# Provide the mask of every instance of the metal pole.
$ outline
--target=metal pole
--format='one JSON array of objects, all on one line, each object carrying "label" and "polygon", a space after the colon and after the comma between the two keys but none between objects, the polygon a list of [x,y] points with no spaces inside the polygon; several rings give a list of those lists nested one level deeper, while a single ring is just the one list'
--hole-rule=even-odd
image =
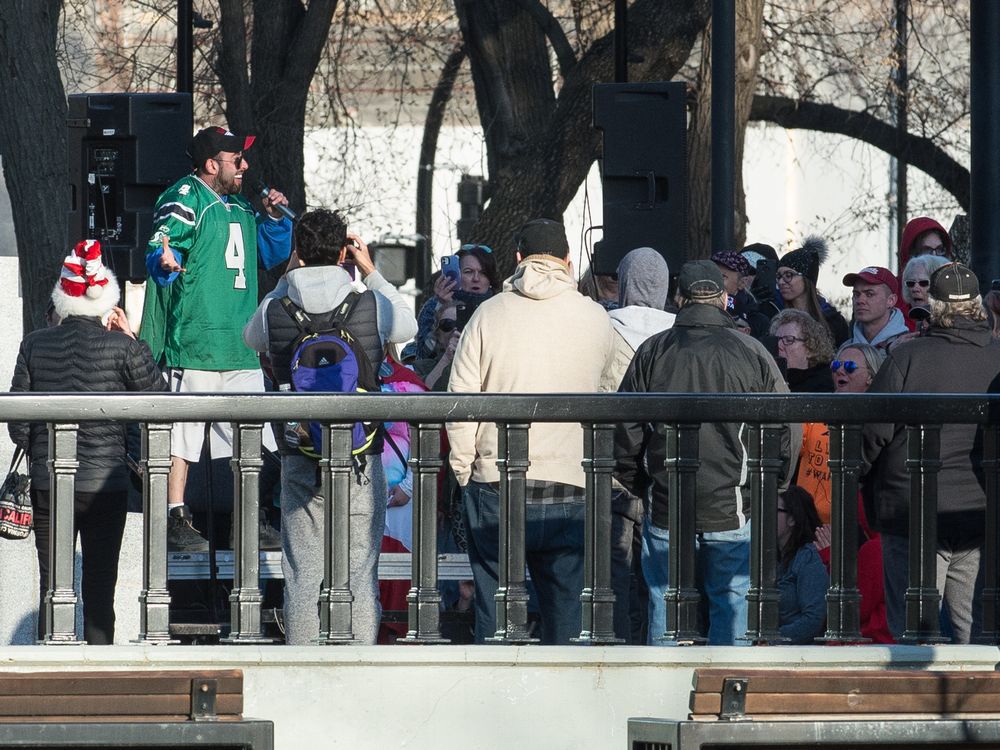
[{"label": "metal pole", "polygon": [[178,0],[177,7],[177,91],[181,93],[193,93],[193,0]]},{"label": "metal pole", "polygon": [[[895,43],[895,54],[897,62],[895,80],[895,103],[897,151],[900,155],[895,159],[896,205],[896,247],[898,248],[907,219],[908,207],[907,178],[907,160],[903,157],[901,148],[905,140],[908,129],[908,18],[909,0],[896,0]],[[899,267],[897,271],[902,272],[903,268]]]},{"label": "metal pole", "polygon": [[614,51],[615,83],[628,83],[628,54],[627,31],[627,0],[615,0],[614,33]]},{"label": "metal pole", "polygon": [[1000,104],[1000,47],[995,43],[1000,36],[1000,4],[992,0],[972,0],[970,17],[971,45],[970,67],[971,73],[971,263],[979,278],[985,292],[994,278],[1000,278],[1000,147],[1000,117],[995,116]]},{"label": "metal pole", "polygon": [[735,32],[736,23],[734,0],[713,0],[711,65],[712,83],[711,111],[712,195],[711,246],[713,251],[733,249],[735,216]]}]

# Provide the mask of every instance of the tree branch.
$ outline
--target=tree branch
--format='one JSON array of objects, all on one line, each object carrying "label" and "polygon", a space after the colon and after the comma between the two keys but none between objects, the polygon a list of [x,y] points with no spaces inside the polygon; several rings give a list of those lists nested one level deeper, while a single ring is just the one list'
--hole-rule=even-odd
[{"label": "tree branch", "polygon": [[561,75],[565,79],[577,61],[576,56],[561,26],[546,6],[542,5],[538,0],[516,0],[522,7],[533,15],[552,46],[556,56]]},{"label": "tree branch", "polygon": [[942,148],[928,138],[907,134],[898,146],[896,129],[891,125],[866,112],[852,111],[832,105],[768,95],[755,95],[750,116],[750,120],[770,122],[791,129],[805,129],[838,134],[862,141],[923,171],[954,197],[965,211],[969,212],[971,187],[969,171],[953,158]]}]

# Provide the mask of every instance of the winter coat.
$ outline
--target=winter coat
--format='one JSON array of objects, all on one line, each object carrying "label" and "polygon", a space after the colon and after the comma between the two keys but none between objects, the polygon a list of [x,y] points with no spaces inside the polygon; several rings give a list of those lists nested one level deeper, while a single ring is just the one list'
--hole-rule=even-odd
[{"label": "winter coat", "polygon": [[826,594],[829,587],[829,575],[814,545],[810,543],[800,548],[789,563],[780,567],[777,582],[779,594],[779,632],[793,645],[812,645],[815,637],[822,637],[826,618]]},{"label": "winter coat", "polygon": [[648,307],[634,306],[621,307],[609,313],[614,330],[611,359],[602,377],[600,388],[602,392],[616,392],[637,348],[651,336],[671,327],[676,317],[673,313]]},{"label": "winter coat", "polygon": [[[169,386],[152,358],[148,344],[117,331],[108,332],[97,317],[69,316],[58,326],[31,331],[21,342],[10,390],[14,392],[53,392],[68,393],[146,391],[167,391]],[[76,491],[86,493],[122,492],[127,488],[125,424],[110,422],[81,422],[78,431]],[[9,423],[8,428],[12,441],[25,450],[30,458],[30,472],[33,489],[49,491],[48,452],[48,431],[45,423]]]},{"label": "winter coat", "polygon": [[[711,304],[689,304],[681,309],[671,329],[650,338],[639,347],[618,391],[623,392],[706,393],[788,393],[788,389],[772,356],[759,341],[738,331],[727,313]],[[696,522],[699,533],[741,529],[748,519],[750,496],[748,465],[748,426],[744,423],[703,423],[699,435],[699,465]],[[615,477],[632,493],[641,497],[652,486],[652,523],[661,528],[668,528],[667,476],[662,470],[647,471],[647,467],[663,467],[666,449],[664,436],[651,423],[622,423],[615,430]],[[786,487],[801,444],[801,430],[792,425],[783,432],[781,444],[781,484]]]},{"label": "winter coat", "polygon": [[789,389],[794,393],[834,393],[834,384],[829,362],[815,364],[807,369],[788,368],[787,374]]},{"label": "winter coat", "polygon": [[[452,366],[448,392],[465,393],[596,393],[610,353],[613,332],[608,314],[600,305],[580,294],[565,262],[552,256],[533,254],[525,258],[504,285],[503,292],[482,303],[464,328]],[[537,423],[530,425],[528,480],[559,483],[584,488],[583,429],[580,423]],[[487,483],[499,481],[497,428],[494,423],[455,422],[446,425],[451,447],[450,462],[460,486],[472,481]]]},{"label": "winter coat", "polygon": [[[932,325],[924,336],[901,343],[893,349],[873,380],[869,393],[987,393],[1000,391],[1000,347],[992,343],[988,322],[957,318],[950,329]],[[943,424],[940,435],[941,466],[938,476],[938,530],[940,540],[950,539],[956,544],[971,542],[982,535],[985,501],[985,481],[982,469],[982,431],[978,425]],[[904,424],[866,424],[863,431],[865,468],[864,487],[866,511],[874,529],[899,535],[907,535],[911,479],[905,465],[907,454],[907,438]]]}]

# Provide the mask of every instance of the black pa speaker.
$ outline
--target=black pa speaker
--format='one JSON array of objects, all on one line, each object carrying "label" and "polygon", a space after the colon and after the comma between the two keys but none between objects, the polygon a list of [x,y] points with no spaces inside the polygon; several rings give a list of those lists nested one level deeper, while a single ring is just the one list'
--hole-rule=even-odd
[{"label": "black pa speaker", "polygon": [[603,190],[603,239],[595,244],[593,264],[597,274],[614,274],[622,257],[635,248],[645,246],[654,248],[664,256],[674,273],[687,258],[686,88],[684,82],[597,83],[593,90],[593,123],[603,134],[602,186]]},{"label": "black pa speaker", "polygon": [[111,93],[73,95],[69,97],[68,137],[70,197],[68,240],[72,245],[82,239],[98,239],[101,243],[107,263],[122,281],[141,282],[146,278],[144,259],[147,243],[151,235],[154,203],[163,190],[192,169],[185,152],[192,136],[192,101],[189,93]]}]

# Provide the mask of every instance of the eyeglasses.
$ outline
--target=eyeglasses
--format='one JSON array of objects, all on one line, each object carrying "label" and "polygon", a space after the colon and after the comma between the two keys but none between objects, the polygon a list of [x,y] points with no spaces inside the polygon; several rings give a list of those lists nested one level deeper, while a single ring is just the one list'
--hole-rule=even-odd
[{"label": "eyeglasses", "polygon": [[831,371],[835,372],[842,367],[847,374],[853,374],[858,368],[858,363],[851,360],[833,360],[830,365]]},{"label": "eyeglasses", "polygon": [[238,169],[246,160],[240,155],[231,160],[227,160],[219,158],[213,158],[214,161],[221,163],[227,163],[231,164]]},{"label": "eyeglasses", "polygon": [[793,279],[802,275],[801,273],[789,270],[787,271],[776,273],[776,278],[778,281],[782,281],[786,283],[790,283]]},{"label": "eyeglasses", "polygon": [[438,322],[437,327],[439,330],[445,333],[449,333],[455,330],[457,326],[457,321],[452,319],[443,319]]},{"label": "eyeglasses", "polygon": [[473,243],[469,244],[464,244],[460,247],[459,251],[470,251],[478,248],[482,249],[486,253],[490,254],[493,252],[492,248],[488,246],[483,244],[478,244]]},{"label": "eyeglasses", "polygon": [[927,279],[920,279],[918,280],[906,280],[905,283],[908,288],[913,288],[918,285],[922,288],[926,288],[929,287],[930,281]]},{"label": "eyeglasses", "polygon": [[776,337],[782,343],[787,346],[790,346],[797,342],[805,342],[807,339],[803,338],[790,335]]}]

